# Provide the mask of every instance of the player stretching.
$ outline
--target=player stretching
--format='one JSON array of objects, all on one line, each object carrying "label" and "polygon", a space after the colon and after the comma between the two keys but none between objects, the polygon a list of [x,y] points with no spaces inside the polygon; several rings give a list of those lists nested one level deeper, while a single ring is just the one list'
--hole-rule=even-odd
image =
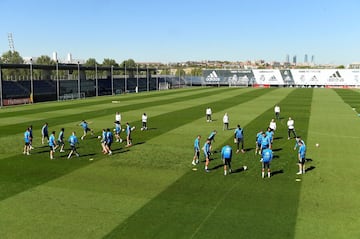
[{"label": "player stretching", "polygon": [[271,174],[270,167],[270,163],[273,157],[273,153],[271,149],[269,148],[262,150],[262,160],[261,158],[262,166],[262,178],[266,177],[265,176],[265,171],[267,167],[267,175],[270,179]]},{"label": "player stretching", "polygon": [[69,137],[68,142],[69,140],[71,150],[67,158],[70,159],[73,153],[75,153],[78,158],[79,156],[79,155],[76,149],[76,145],[79,143],[77,138],[75,132],[72,132],[72,135]]},{"label": "player stretching", "polygon": [[204,143],[203,149],[204,155],[206,159],[205,166],[205,170],[206,172],[210,172],[210,169],[209,171],[208,166],[210,161],[211,149],[211,140],[209,139],[208,138],[205,144]]},{"label": "player stretching", "polygon": [[201,137],[202,136],[198,135],[195,140],[194,143],[194,156],[193,158],[192,165],[195,165],[199,163],[200,149],[200,141]]},{"label": "player stretching", "polygon": [[221,157],[223,161],[224,165],[224,174],[226,177],[227,173],[227,168],[228,166],[228,170],[229,175],[231,172],[231,164],[232,152],[232,148],[228,145],[227,145],[223,147],[221,151]]}]

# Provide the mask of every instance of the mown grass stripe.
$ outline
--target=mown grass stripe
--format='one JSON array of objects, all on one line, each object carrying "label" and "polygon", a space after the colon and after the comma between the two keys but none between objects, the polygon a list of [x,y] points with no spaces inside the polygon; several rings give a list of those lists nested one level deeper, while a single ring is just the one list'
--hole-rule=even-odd
[{"label": "mown grass stripe", "polygon": [[[242,159],[233,162],[233,168],[237,173],[226,177],[222,175],[221,163],[214,161],[210,163],[216,167],[208,174],[201,172],[197,173],[191,172],[187,173],[137,212],[103,238],[187,238],[191,237],[198,238],[265,238],[293,238],[295,229],[300,190],[300,185],[295,181],[297,169],[296,160],[296,153],[292,149],[295,141],[287,141],[286,128],[284,122],[287,116],[292,116],[296,121],[296,126],[302,134],[303,138],[306,139],[308,126],[308,122],[313,90],[309,89],[296,89],[285,98],[281,103],[283,118],[276,133],[277,137],[274,144],[276,157],[273,163],[273,171],[275,175],[270,179],[261,179],[259,157],[255,157],[253,149],[254,143],[253,139],[257,131],[266,127],[273,116],[273,107],[248,124],[244,125],[247,154],[238,156]],[[249,170],[242,173],[240,169],[243,164],[249,165]],[[235,183],[236,185],[225,199],[222,198]],[[232,145],[232,136],[226,142]],[[214,211],[209,217],[209,211]],[[221,199],[220,205],[216,206]]]},{"label": "mown grass stripe", "polygon": [[[170,99],[162,99],[149,102],[146,102],[146,96],[143,103],[128,104],[119,106],[120,105],[115,104],[111,106],[107,106],[100,114],[98,110],[92,110],[83,112],[78,108],[79,104],[77,103],[69,108],[79,109],[79,112],[54,117],[50,117],[46,119],[36,120],[29,121],[25,120],[23,122],[14,124],[9,124],[4,126],[0,126],[0,131],[4,133],[0,135],[0,138],[10,134],[22,133],[29,125],[33,125],[33,129],[41,129],[42,125],[46,122],[48,122],[50,127],[56,126],[60,124],[65,124],[71,122],[79,122],[83,119],[87,120],[90,119],[95,119],[104,115],[109,114],[114,114],[115,110],[123,113],[130,110],[146,108],[146,107],[160,105],[169,104],[181,101],[185,101],[189,100],[189,95],[181,96]],[[192,99],[200,98],[210,96],[214,91],[206,91],[200,93],[191,95]],[[80,103],[80,106],[89,107],[90,103],[91,105],[98,104],[98,102],[88,102],[84,103]],[[55,108],[51,110],[44,108],[46,109],[39,111],[45,114],[51,111],[53,112],[59,110],[55,107]],[[18,115],[26,119],[22,112],[19,112]],[[109,100],[105,100],[106,104],[109,104]],[[103,100],[100,100],[101,104],[104,104]],[[232,91],[237,89],[226,89]],[[216,91],[220,91],[218,88]],[[221,89],[222,92],[225,89]],[[3,120],[7,120],[4,117]],[[1,114],[2,118],[4,116]],[[68,109],[69,107],[65,108]]]},{"label": "mown grass stripe", "polygon": [[[48,146],[34,150],[34,155],[30,157],[24,156],[14,156],[0,160],[0,201],[13,195],[49,181],[71,172],[81,167],[88,165],[89,161],[76,161],[76,163],[68,161],[55,162],[48,159]],[[170,130],[190,122],[203,116],[203,111],[208,104],[198,105],[181,110],[170,112],[154,117],[154,126],[159,130],[149,131],[143,138],[144,142],[150,138],[162,135]],[[213,109],[225,109],[234,105],[234,102],[243,103],[258,97],[271,90],[258,89],[217,101],[212,104]],[[98,152],[98,141],[95,137],[86,141],[87,146],[81,146],[79,150],[81,153],[82,147],[86,147],[86,155],[81,155],[85,158],[94,157]],[[58,119],[61,121],[54,121],[54,124],[61,124],[63,119]],[[152,103],[149,104],[143,103],[143,107],[153,105]],[[122,149],[117,153],[126,152],[126,149]],[[235,89],[241,93],[243,90]],[[186,114],[186,118],[182,117]]]}]

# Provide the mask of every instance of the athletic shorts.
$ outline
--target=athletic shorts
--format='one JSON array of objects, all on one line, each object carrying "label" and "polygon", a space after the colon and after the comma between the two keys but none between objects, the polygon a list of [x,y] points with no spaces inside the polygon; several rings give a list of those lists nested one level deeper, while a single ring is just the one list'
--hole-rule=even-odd
[{"label": "athletic shorts", "polygon": [[52,151],[56,150],[54,148],[56,147],[53,146],[49,146],[50,150]]},{"label": "athletic shorts", "polygon": [[58,145],[61,145],[59,146],[64,145],[64,141],[58,140]]},{"label": "athletic shorts", "polygon": [[270,168],[270,161],[266,162],[263,162],[262,164],[262,168]]},{"label": "athletic shorts", "polygon": [[88,132],[92,130],[89,128],[84,129],[85,132]]},{"label": "athletic shorts", "polygon": [[70,149],[74,151],[76,150],[76,149],[75,145],[70,145]]},{"label": "athletic shorts", "polygon": [[25,145],[28,146],[30,145],[30,142],[25,142]]},{"label": "athletic shorts", "polygon": [[301,165],[305,164],[306,160],[305,158],[301,158],[299,161],[299,164],[303,164]]},{"label": "athletic shorts", "polygon": [[200,151],[198,149],[194,149],[194,157],[195,155],[198,159],[200,155]]},{"label": "athletic shorts", "polygon": [[231,162],[231,158],[224,158],[223,161],[224,164],[229,166]]},{"label": "athletic shorts", "polygon": [[106,145],[109,147],[111,147],[112,142],[106,142]]}]

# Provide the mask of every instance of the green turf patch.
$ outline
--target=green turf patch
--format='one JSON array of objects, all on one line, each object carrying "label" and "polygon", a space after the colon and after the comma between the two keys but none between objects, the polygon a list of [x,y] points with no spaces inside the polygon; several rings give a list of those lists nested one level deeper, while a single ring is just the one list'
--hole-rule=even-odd
[{"label": "green turf patch", "polygon": [[[294,141],[287,139],[285,122],[286,116],[292,116],[296,121],[296,128],[302,133],[302,137],[306,140],[309,114],[312,97],[312,90],[306,89],[297,89],[290,93],[281,103],[283,118],[278,123],[278,129],[274,146],[276,158],[273,163],[273,178],[263,180],[260,176],[260,168],[259,157],[254,155],[253,147],[255,143],[255,135],[257,131],[266,127],[273,116],[273,106],[250,123],[244,125],[247,153],[238,157],[233,163],[234,174],[224,177],[218,155],[214,154],[214,160],[209,164],[213,171],[207,174],[200,168],[196,171],[187,173],[132,216],[108,234],[105,238],[257,238],[290,238],[294,237],[300,188],[300,184],[295,181],[297,169],[296,160],[296,154],[293,150]],[[240,170],[244,164],[248,166],[249,170],[245,171]],[[232,137],[228,137],[227,143],[232,145]],[[215,150],[219,151],[221,146]],[[263,228],[266,222],[266,229]]]}]

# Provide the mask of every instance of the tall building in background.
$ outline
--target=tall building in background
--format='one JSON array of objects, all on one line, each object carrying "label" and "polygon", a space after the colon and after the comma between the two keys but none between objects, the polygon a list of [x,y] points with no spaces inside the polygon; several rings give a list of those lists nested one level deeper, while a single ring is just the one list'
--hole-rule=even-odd
[{"label": "tall building in background", "polygon": [[57,56],[57,52],[53,52],[52,57],[52,59],[55,63],[58,59]]},{"label": "tall building in background", "polygon": [[309,55],[305,54],[304,59],[304,63],[308,63],[308,56]]},{"label": "tall building in background", "polygon": [[313,54],[311,57],[311,63],[315,63],[315,56]]},{"label": "tall building in background", "polygon": [[297,62],[297,56],[295,54],[293,57],[293,62],[292,62],[295,66]]},{"label": "tall building in background", "polygon": [[69,53],[67,55],[67,61],[68,63],[72,63],[72,55],[73,54]]},{"label": "tall building in background", "polygon": [[290,63],[290,57],[288,53],[286,56],[285,62],[287,63]]}]

